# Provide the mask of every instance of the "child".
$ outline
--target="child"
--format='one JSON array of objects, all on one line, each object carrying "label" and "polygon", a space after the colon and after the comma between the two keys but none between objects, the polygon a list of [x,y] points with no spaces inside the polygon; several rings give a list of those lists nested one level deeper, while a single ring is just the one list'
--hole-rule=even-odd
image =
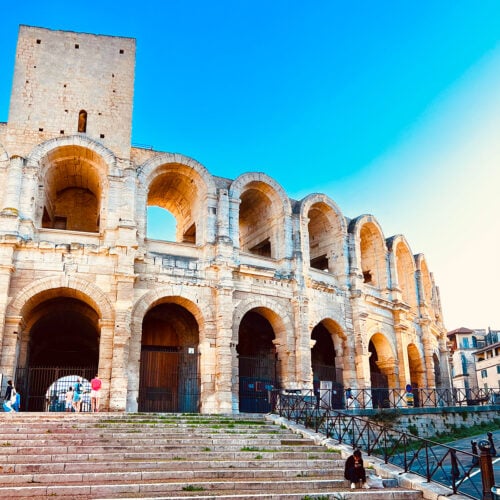
[{"label": "child", "polygon": [[73,399],[74,394],[72,386],[70,386],[67,391],[65,395],[65,410],[66,412],[70,412],[72,411],[72,407]]}]

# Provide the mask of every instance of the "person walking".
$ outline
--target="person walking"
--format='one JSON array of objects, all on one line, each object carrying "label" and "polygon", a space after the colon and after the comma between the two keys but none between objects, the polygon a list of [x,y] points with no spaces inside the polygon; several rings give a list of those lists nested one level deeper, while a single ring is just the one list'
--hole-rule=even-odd
[{"label": "person walking", "polygon": [[91,412],[99,412],[100,394],[102,382],[99,377],[97,373],[91,381]]},{"label": "person walking", "polygon": [[73,400],[72,405],[75,412],[80,412],[81,410],[82,395],[84,390],[83,386],[82,379],[81,377],[78,377],[77,382],[75,385],[73,395]]},{"label": "person walking", "polygon": [[357,484],[361,482],[363,486],[363,488],[368,489],[370,488],[366,481],[366,472],[364,468],[361,451],[358,449],[353,452],[353,454],[347,458],[345,465],[345,470],[344,475],[345,479],[349,480],[351,484],[351,489],[355,489]]}]

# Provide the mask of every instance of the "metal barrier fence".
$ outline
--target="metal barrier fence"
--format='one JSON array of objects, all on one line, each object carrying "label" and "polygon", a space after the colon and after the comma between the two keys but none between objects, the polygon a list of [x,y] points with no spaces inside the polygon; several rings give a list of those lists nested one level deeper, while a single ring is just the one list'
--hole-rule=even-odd
[{"label": "metal barrier fence", "polygon": [[332,407],[336,409],[369,409],[373,408],[436,407],[456,407],[480,405],[500,404],[500,391],[495,389],[473,388],[462,389],[458,388],[413,388],[410,393],[404,388],[387,388],[353,389],[341,389],[342,393],[339,398],[339,389],[329,390],[323,390],[295,391],[307,397],[316,398],[318,403],[326,407]]},{"label": "metal barrier fence", "polygon": [[[423,477],[429,482],[436,482],[449,488],[455,493],[478,499],[483,498],[483,485],[493,481],[491,478],[483,478],[482,467],[478,455],[425,439],[340,411],[319,405],[316,396],[296,394],[285,394],[273,390],[270,395],[273,412],[291,421],[301,424],[337,441],[362,450],[368,455],[374,456],[399,467],[405,472],[410,472]],[[491,455],[489,461],[491,467]]]}]

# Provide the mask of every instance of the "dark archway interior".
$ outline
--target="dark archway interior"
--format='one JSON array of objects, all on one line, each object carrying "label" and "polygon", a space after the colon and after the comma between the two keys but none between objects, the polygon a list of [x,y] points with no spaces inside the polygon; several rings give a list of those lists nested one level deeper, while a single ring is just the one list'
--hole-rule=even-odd
[{"label": "dark archway interior", "polygon": [[246,356],[269,355],[270,352],[274,358],[275,348],[272,342],[275,337],[273,329],[269,321],[260,314],[254,311],[249,311],[243,318],[240,324],[237,351],[240,356]]},{"label": "dark archway interior", "polygon": [[90,306],[74,298],[60,297],[43,302],[32,311],[32,315],[39,316],[31,328],[28,355],[29,366],[97,366],[99,355],[99,336],[98,315]]},{"label": "dark archway interior", "polygon": [[146,315],[143,321],[143,325],[140,370],[139,405],[139,411],[152,412],[199,412],[199,400],[200,384],[198,374],[198,357],[199,327],[194,315],[181,305],[174,303],[162,303],[152,308]]},{"label": "dark archway interior", "polygon": [[271,411],[268,399],[268,390],[279,387],[278,376],[279,367],[276,351],[273,341],[275,337],[273,328],[269,321],[256,311],[249,311],[242,319],[239,329],[239,342],[237,346],[239,370],[239,408],[241,412],[258,413],[265,413]]},{"label": "dark archway interior", "polygon": [[331,381],[341,381],[341,377],[338,376],[336,372],[335,361],[335,350],[331,334],[325,326],[321,322],[312,330],[311,338],[316,341],[316,342],[311,351],[311,361],[313,373],[313,378],[315,385],[319,383],[320,380]]},{"label": "dark archway interior", "polygon": [[144,319],[143,324],[142,345],[174,346],[198,345],[199,330],[197,322],[193,315],[186,309],[180,305],[175,303],[165,303],[156,306],[147,313]]}]

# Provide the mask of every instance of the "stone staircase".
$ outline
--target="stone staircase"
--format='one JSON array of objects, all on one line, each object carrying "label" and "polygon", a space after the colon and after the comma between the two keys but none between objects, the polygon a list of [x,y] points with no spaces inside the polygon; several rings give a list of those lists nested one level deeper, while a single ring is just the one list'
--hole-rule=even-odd
[{"label": "stone staircase", "polygon": [[371,500],[420,500],[421,492],[392,487],[376,490],[351,490],[343,478],[343,461],[338,453],[317,445],[287,429],[266,420],[263,416],[249,415],[222,416],[155,414],[0,413],[0,498],[32,499],[49,497],[77,500],[123,498],[214,499],[261,499],[344,500],[369,495]]}]

